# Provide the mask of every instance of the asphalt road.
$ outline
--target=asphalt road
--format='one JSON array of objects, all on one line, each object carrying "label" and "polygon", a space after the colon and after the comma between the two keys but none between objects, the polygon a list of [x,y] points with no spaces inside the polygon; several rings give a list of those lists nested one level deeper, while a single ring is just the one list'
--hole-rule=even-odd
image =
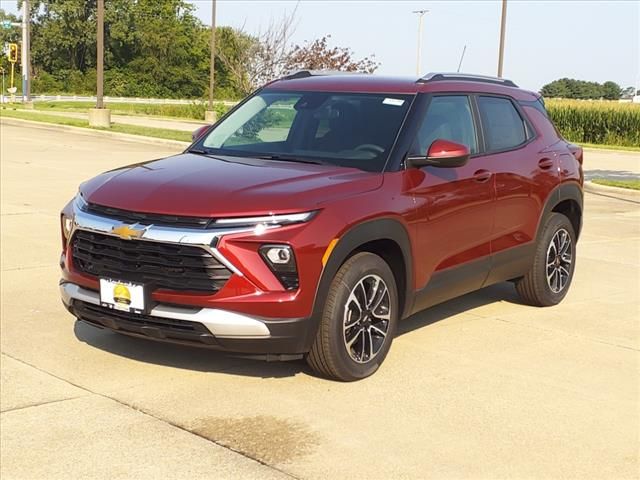
[{"label": "asphalt road", "polygon": [[39,128],[1,125],[1,315],[0,476],[4,479],[130,478],[430,478],[639,478],[640,204],[587,194],[585,226],[579,245],[576,276],[568,297],[557,308],[537,309],[521,305],[510,283],[498,285],[433,308],[404,321],[383,368],[370,379],[345,385],[314,377],[302,362],[269,364],[125,337],[74,322],[61,305],[58,293],[59,211],[82,180],[108,168],[172,153],[172,148]]}]

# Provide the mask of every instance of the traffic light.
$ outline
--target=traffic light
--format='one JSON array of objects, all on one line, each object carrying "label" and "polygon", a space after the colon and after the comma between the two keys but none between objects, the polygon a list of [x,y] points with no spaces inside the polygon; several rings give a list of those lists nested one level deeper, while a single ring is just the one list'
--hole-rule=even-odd
[{"label": "traffic light", "polygon": [[14,43],[10,43],[12,44],[9,44],[9,49],[7,55],[9,62],[14,63],[16,63],[18,59],[18,45]]}]

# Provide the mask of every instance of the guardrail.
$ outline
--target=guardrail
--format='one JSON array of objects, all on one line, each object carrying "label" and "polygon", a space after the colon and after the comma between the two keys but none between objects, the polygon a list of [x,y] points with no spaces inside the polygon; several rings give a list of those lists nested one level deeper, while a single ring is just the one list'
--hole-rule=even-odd
[{"label": "guardrail", "polygon": [[[117,103],[131,103],[154,104],[177,104],[181,105],[188,104],[203,104],[207,102],[199,99],[169,99],[151,98],[129,97],[125,97],[103,96],[104,102]],[[31,99],[35,102],[44,101],[65,101],[94,102],[98,99],[94,96],[63,95],[33,95]],[[226,100],[213,102],[227,106],[233,106],[238,102]],[[16,95],[16,102],[21,101],[22,96]]]}]

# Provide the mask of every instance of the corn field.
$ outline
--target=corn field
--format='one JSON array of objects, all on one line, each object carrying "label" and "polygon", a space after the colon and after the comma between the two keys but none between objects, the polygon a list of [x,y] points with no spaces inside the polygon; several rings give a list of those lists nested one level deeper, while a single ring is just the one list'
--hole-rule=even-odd
[{"label": "corn field", "polygon": [[592,101],[549,99],[545,102],[550,116],[556,126],[565,138],[570,142],[640,147],[640,104],[622,103],[611,101]]}]

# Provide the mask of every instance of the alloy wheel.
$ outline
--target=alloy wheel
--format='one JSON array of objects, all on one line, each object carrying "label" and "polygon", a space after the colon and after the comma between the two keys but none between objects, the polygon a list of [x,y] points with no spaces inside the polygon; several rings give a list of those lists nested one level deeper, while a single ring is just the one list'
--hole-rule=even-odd
[{"label": "alloy wheel", "polygon": [[377,356],[384,344],[388,333],[391,315],[390,308],[390,297],[387,285],[379,275],[369,274],[362,278],[351,291],[344,308],[343,325],[343,335],[344,345],[351,359],[360,364],[367,363]]},{"label": "alloy wheel", "polygon": [[547,283],[552,292],[557,294],[565,288],[569,280],[573,258],[573,250],[571,237],[567,230],[561,228],[554,234],[547,250],[546,263],[546,273]]}]

